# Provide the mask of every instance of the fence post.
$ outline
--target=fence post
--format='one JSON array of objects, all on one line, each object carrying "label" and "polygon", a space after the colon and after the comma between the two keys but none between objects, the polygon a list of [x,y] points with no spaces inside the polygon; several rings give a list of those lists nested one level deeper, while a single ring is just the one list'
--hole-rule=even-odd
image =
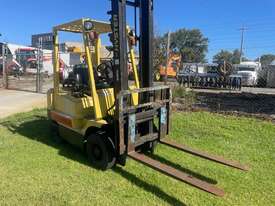
[{"label": "fence post", "polygon": [[39,69],[40,65],[39,58],[39,48],[37,48],[36,62],[37,66],[36,77],[36,92],[39,93]]},{"label": "fence post", "polygon": [[41,77],[41,71],[42,67],[41,69],[43,62],[43,57],[42,42],[42,38],[39,39],[39,44],[37,50],[37,67],[36,84],[36,92],[38,93],[42,92]]},{"label": "fence post", "polygon": [[6,90],[8,87],[8,81],[7,76],[8,78],[7,74],[6,63],[6,45],[3,41],[2,48],[2,57],[3,73],[3,86]]}]

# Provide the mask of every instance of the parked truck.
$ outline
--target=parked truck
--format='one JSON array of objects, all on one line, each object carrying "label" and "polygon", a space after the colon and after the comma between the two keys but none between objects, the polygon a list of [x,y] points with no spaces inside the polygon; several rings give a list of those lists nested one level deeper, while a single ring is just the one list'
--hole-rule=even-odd
[{"label": "parked truck", "polygon": [[239,63],[241,64],[235,65],[235,68],[237,72],[237,74],[241,76],[242,78],[242,85],[245,86],[256,86],[259,78],[259,73],[261,70],[261,63],[259,62],[248,61],[244,62]]}]

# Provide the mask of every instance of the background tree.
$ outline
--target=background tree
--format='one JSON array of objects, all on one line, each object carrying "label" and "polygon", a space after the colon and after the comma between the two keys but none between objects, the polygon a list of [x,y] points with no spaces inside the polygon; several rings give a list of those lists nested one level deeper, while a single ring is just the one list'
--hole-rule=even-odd
[{"label": "background tree", "polygon": [[[240,64],[240,60],[241,52],[237,49],[235,49],[232,54],[231,63],[234,64]],[[246,57],[242,57],[242,61],[247,61],[247,58]]]},{"label": "background tree", "polygon": [[213,58],[213,62],[216,63],[220,63],[225,61],[230,62],[231,62],[232,57],[233,55],[230,51],[222,50],[220,52],[216,54]]},{"label": "background tree", "polygon": [[[174,52],[178,52],[180,53],[182,57],[182,61],[186,63],[190,63],[194,62],[196,63],[203,62],[207,61],[205,59],[207,51],[208,51],[208,39],[203,36],[202,32],[198,29],[194,29],[190,30],[186,29],[180,29],[175,32],[171,33],[171,50]],[[165,36],[166,40],[167,38],[167,33]]]},{"label": "background tree", "polygon": [[[182,62],[186,63],[190,63],[195,62],[193,63],[205,62],[206,54],[208,50],[208,39],[204,37],[201,31],[197,29],[187,30],[189,29],[180,29],[175,32],[171,33],[171,39],[170,50],[174,53],[179,53],[182,57]],[[154,44],[155,48],[154,57],[154,67],[157,68],[161,65],[165,65],[166,61],[166,56],[167,44],[168,32],[162,36],[155,37]]]},{"label": "background tree", "polygon": [[155,49],[154,50],[153,59],[154,69],[158,69],[161,65],[164,65],[166,61],[166,57],[167,43],[164,38],[160,36],[156,36],[154,39],[154,43],[153,41],[154,47]]},{"label": "background tree", "polygon": [[274,62],[275,58],[275,55],[271,54],[264,54],[266,55],[262,55],[261,58],[261,63],[263,67],[265,67],[271,64],[273,60]]},{"label": "background tree", "polygon": [[[232,64],[239,64],[240,62],[240,51],[237,49],[236,49],[232,52],[226,50],[222,50],[216,54],[213,58],[213,62],[216,63],[220,63],[226,61]],[[243,60],[247,60],[244,56]]]}]

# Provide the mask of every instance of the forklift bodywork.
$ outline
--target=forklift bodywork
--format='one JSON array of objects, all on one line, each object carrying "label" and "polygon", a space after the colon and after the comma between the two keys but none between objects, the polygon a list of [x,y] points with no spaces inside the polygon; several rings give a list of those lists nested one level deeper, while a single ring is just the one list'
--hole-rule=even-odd
[{"label": "forklift bodywork", "polygon": [[[48,116],[57,132],[63,138],[86,151],[92,162],[100,169],[107,169],[117,164],[126,165],[127,156],[169,176],[192,185],[198,188],[216,195],[222,196],[224,192],[218,188],[150,158],[143,152],[153,152],[155,145],[159,143],[214,161],[243,170],[247,170],[247,168],[235,162],[227,160],[201,152],[193,150],[185,146],[174,143],[165,138],[169,131],[172,98],[170,88],[166,86],[153,86],[153,79],[153,15],[153,0],[137,0],[133,1],[119,0],[112,0],[111,19],[111,23],[97,21],[90,19],[82,19],[54,27],[54,89],[48,90]],[[59,71],[59,47],[58,32],[70,32],[82,34],[86,56],[83,68],[74,68],[74,80],[69,88],[61,87]],[[112,43],[113,58],[109,63],[102,62],[100,55],[101,40],[99,35],[108,33]],[[126,23],[126,6],[134,7],[135,17],[135,30],[131,30]],[[128,78],[128,61],[130,63],[134,73],[134,84],[130,85]],[[139,69],[137,65],[135,55],[135,49],[139,50]],[[135,31],[139,31],[139,35],[135,35]]]},{"label": "forklift bodywork", "polygon": [[[88,38],[89,33],[84,30],[84,22],[91,22],[94,26],[94,30],[99,34],[106,33],[111,31],[110,24],[89,19],[81,19],[54,27],[53,31],[54,37],[54,89],[48,90],[48,110],[50,119],[80,135],[85,137],[87,130],[91,127],[100,128],[107,124],[107,121],[102,118],[107,115],[107,111],[111,113],[113,109],[111,108],[115,101],[114,98],[114,92],[112,88],[104,88],[97,90],[95,80],[94,78],[93,65],[98,66],[100,63],[100,49],[101,43],[99,38],[95,40],[95,48],[93,54],[90,49]],[[61,32],[69,32],[82,34],[87,62],[89,79],[89,88],[88,89],[92,95],[84,95],[80,97],[73,96],[70,91],[63,90],[60,86],[61,85],[59,71],[59,50],[58,33]],[[78,139],[80,145],[83,139]]]}]

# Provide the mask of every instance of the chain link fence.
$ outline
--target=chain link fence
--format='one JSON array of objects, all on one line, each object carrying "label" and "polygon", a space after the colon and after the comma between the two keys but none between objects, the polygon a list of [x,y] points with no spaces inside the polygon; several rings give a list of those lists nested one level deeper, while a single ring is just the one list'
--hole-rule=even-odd
[{"label": "chain link fence", "polygon": [[[183,64],[178,70],[174,80],[170,80],[168,83],[173,89],[173,106],[175,110],[186,111],[205,111],[232,115],[253,117],[262,119],[275,121],[275,66],[271,65],[263,67],[257,62],[250,62],[234,65],[225,62],[220,64],[198,63],[193,63]],[[155,84],[162,84],[165,83],[160,81]]]},{"label": "chain link fence", "polygon": [[44,93],[52,86],[53,78],[52,73],[53,69],[52,62],[52,52],[46,52],[41,49],[37,48],[19,48],[12,54],[6,43],[2,45],[1,61],[0,74],[1,79],[0,84],[3,88],[17,90],[33,92]]},{"label": "chain link fence", "polygon": [[[213,112],[221,112],[243,114],[270,116],[274,117],[275,113],[274,109],[275,107],[275,66],[273,65],[262,67],[256,62],[252,63],[234,65],[224,62],[220,64],[182,63],[181,65],[171,60],[169,69],[174,71],[170,77],[168,74],[169,79],[168,84],[175,88],[174,97],[174,101],[175,107],[184,110],[205,110]],[[52,87],[53,83],[53,78],[52,73],[53,69],[52,60],[52,52],[43,50],[38,48],[36,49],[18,49],[13,56],[5,46],[0,50],[4,53],[4,59],[1,54],[0,65],[0,86],[5,88],[25,91],[46,93],[48,89]],[[164,82],[156,81],[156,85]]]}]

